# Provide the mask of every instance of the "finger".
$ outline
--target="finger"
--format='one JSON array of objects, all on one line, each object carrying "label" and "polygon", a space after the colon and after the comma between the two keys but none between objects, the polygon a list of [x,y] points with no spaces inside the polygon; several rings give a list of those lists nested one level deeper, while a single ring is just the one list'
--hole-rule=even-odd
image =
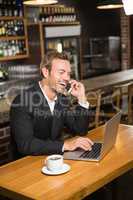
[{"label": "finger", "polygon": [[86,149],[87,150],[92,150],[91,144],[89,143],[87,142],[89,141],[83,140],[81,141],[77,141],[76,145],[79,146],[83,145]]},{"label": "finger", "polygon": [[76,80],[72,79],[68,82],[71,84],[76,83],[74,82],[78,82]]},{"label": "finger", "polygon": [[72,88],[77,89],[78,87],[78,83],[72,83],[71,86]]},{"label": "finger", "polygon": [[78,142],[81,143],[85,144],[86,146],[90,146],[92,145],[88,142],[89,141],[85,139],[87,138],[81,138],[83,139],[79,139]]},{"label": "finger", "polygon": [[89,147],[91,146],[87,147],[83,144],[79,144],[77,148],[80,148],[86,151],[90,151],[93,150]]},{"label": "finger", "polygon": [[86,148],[88,150],[92,150],[92,145],[86,141],[84,141],[80,144],[83,144]]},{"label": "finger", "polygon": [[82,140],[85,141],[91,145],[93,145],[95,143],[87,137],[79,137],[81,138],[77,138],[82,141]]},{"label": "finger", "polygon": [[79,84],[79,82],[75,80],[71,80],[70,83],[72,86],[78,86]]},{"label": "finger", "polygon": [[94,145],[94,142],[88,138],[86,138],[88,142],[92,145]]}]

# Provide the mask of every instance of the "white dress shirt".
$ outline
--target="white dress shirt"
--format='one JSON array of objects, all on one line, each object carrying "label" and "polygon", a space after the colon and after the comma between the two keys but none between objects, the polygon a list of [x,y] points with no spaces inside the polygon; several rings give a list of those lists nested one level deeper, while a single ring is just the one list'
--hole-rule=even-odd
[{"label": "white dress shirt", "polygon": [[39,85],[41,90],[47,101],[50,108],[51,113],[53,114],[56,100],[57,100],[57,96],[53,99],[55,100],[50,100],[46,94],[44,89],[42,87],[39,81]]}]

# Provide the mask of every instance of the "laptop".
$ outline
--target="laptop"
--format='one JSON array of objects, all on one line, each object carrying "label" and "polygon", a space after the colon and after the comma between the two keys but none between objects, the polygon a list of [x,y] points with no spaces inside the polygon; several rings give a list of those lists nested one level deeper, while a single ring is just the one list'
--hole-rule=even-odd
[{"label": "laptop", "polygon": [[91,151],[85,151],[82,149],[78,148],[77,150],[73,151],[68,151],[64,153],[64,159],[76,160],[93,161],[99,161],[112,149],[115,144],[118,130],[119,125],[121,117],[121,112],[116,113],[111,119],[106,122],[104,128],[104,137],[103,142],[94,142],[94,144]]}]

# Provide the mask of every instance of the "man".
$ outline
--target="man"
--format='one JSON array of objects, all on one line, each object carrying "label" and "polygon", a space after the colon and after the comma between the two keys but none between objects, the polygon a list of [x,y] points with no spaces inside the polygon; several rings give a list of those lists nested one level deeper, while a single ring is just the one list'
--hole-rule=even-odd
[{"label": "man", "polygon": [[[91,150],[92,141],[86,137],[75,136],[77,134],[81,135],[81,136],[86,134],[88,126],[88,103],[85,94],[85,89],[82,83],[70,79],[71,69],[70,63],[68,57],[65,53],[51,52],[46,55],[43,59],[40,66],[41,70],[41,73],[43,77],[41,81],[37,83],[31,88],[16,97],[12,105],[11,110],[11,133],[13,140],[14,154],[17,149],[20,158],[25,155],[58,154],[61,154],[65,151],[72,151],[77,148],[81,148],[85,150]],[[69,105],[70,105],[68,99],[65,95],[68,84],[72,85],[71,86],[71,95],[77,98],[78,104],[75,109],[70,110]],[[62,130],[65,125],[68,129],[69,127],[70,132],[74,134],[73,138],[62,141],[61,136]]]}]

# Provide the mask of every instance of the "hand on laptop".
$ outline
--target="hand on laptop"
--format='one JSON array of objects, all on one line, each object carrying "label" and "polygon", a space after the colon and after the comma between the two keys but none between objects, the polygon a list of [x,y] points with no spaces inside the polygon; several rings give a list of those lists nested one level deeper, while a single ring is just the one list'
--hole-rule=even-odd
[{"label": "hand on laptop", "polygon": [[88,138],[86,137],[81,137],[78,136],[65,140],[64,145],[64,151],[73,151],[77,149],[78,148],[80,148],[86,151],[89,151],[87,150],[91,151],[92,149],[93,142]]}]

